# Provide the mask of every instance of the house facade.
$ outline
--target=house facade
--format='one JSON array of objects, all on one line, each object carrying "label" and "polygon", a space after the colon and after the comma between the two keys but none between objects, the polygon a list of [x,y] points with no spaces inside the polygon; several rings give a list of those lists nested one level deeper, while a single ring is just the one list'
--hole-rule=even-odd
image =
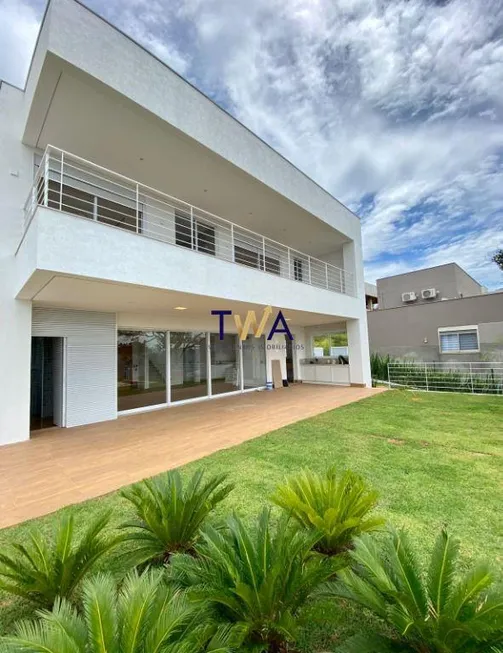
[{"label": "house facade", "polygon": [[312,334],[321,331],[347,332],[349,365],[326,359],[335,371],[320,382],[370,386],[370,375],[360,223],[356,216],[208,98],[114,27],[74,0],[50,0],[42,25],[25,89],[0,84],[0,181],[2,197],[0,253],[2,334],[0,349],[6,377],[0,397],[0,443],[29,439],[31,430],[52,426],[69,427],[113,419],[129,411],[140,411],[261,389],[279,375],[285,381],[317,380],[312,373]]},{"label": "house facade", "polygon": [[444,265],[377,280],[378,309],[368,313],[369,338],[371,351],[396,358],[405,358],[428,362],[503,361],[503,292],[489,292],[455,263]]}]

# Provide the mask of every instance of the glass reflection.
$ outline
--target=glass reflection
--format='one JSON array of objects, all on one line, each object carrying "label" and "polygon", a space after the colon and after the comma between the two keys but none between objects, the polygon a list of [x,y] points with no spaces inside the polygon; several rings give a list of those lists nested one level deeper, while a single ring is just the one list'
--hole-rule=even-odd
[{"label": "glass reflection", "polygon": [[240,390],[241,384],[239,369],[239,340],[237,335],[226,334],[221,341],[218,334],[210,334],[211,365],[212,385],[212,395],[215,395]]},{"label": "glass reflection", "polygon": [[243,363],[244,389],[246,389],[266,386],[266,348],[264,336],[259,338],[249,335],[243,343]]},{"label": "glass reflection", "polygon": [[119,411],[166,403],[166,334],[161,332],[118,331],[118,407]]},{"label": "glass reflection", "polygon": [[171,401],[173,402],[208,396],[206,333],[198,332],[171,332],[170,338],[171,394]]}]

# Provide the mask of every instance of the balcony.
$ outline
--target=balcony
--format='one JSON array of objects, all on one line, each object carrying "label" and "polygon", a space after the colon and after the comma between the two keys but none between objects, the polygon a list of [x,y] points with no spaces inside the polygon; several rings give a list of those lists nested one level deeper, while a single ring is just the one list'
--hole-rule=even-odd
[{"label": "balcony", "polygon": [[28,229],[39,205],[44,207],[135,234],[139,236],[162,242],[266,273],[350,296],[355,296],[353,275],[347,271],[261,235],[239,225],[72,154],[49,145],[40,162],[31,192],[25,204],[25,234]]}]

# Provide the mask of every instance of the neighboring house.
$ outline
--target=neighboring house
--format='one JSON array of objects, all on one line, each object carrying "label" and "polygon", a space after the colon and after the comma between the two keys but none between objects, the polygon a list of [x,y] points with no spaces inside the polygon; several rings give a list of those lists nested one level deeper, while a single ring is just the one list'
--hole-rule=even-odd
[{"label": "neighboring house", "polygon": [[[24,91],[2,82],[0,89],[0,252],[2,337],[0,347],[4,376],[0,398],[0,442],[5,443],[27,439],[31,429],[54,425],[73,426],[114,419],[123,411],[142,410],[263,388],[272,377],[278,359],[283,380],[309,380],[303,360],[312,356],[314,333],[347,331],[350,364],[327,381],[370,386],[370,376],[360,222],[356,216],[218,106],[133,41],[75,0],[51,0],[46,11]],[[251,308],[259,313],[269,304],[274,310],[265,333],[266,337],[280,308],[294,337],[293,343],[281,333],[268,340],[250,335],[242,345],[232,315],[225,318],[226,334],[220,339],[218,318],[210,311],[226,309],[244,318]]]},{"label": "neighboring house", "polygon": [[455,263],[452,263],[377,280],[378,309],[368,314],[370,351],[402,358],[411,358],[424,361],[503,361],[503,292],[488,292]]},{"label": "neighboring house", "polygon": [[365,282],[365,301],[367,310],[376,310],[378,302],[377,289],[376,285]]}]

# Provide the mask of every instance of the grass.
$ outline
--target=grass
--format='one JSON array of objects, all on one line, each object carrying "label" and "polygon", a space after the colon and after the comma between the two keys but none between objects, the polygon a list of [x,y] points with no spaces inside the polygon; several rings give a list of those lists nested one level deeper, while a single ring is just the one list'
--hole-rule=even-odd
[{"label": "grass", "polygon": [[[481,557],[489,559],[496,570],[503,568],[503,523],[501,519],[503,500],[503,398],[496,397],[390,391],[363,401],[346,406],[297,423],[183,467],[181,472],[188,473],[201,466],[210,473],[227,472],[237,487],[219,507],[217,516],[236,510],[246,518],[252,519],[285,476],[307,466],[322,472],[330,463],[359,472],[381,493],[379,512],[395,525],[408,527],[418,548],[426,556],[440,527],[445,525],[462,540],[462,553],[466,562]],[[340,639],[360,628],[372,629],[373,623],[366,614],[347,605],[342,610],[331,601],[317,601],[303,615],[304,628],[300,647],[303,652],[333,651]],[[83,522],[105,507],[113,508],[115,524],[129,516],[127,503],[115,493],[65,509],[74,511]],[[25,613],[26,607],[7,596],[0,596],[0,632],[11,631],[13,621]],[[26,524],[0,531],[0,547],[22,538]],[[57,517],[57,513],[32,522],[42,529],[49,529]]]}]

